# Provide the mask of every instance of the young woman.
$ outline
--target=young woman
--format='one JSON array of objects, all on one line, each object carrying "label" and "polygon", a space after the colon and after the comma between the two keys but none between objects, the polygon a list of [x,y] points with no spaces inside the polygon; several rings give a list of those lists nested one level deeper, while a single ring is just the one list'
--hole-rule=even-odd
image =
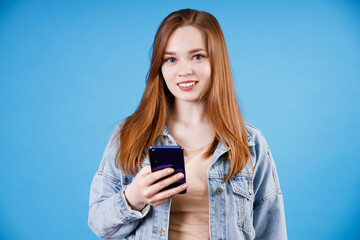
[{"label": "young woman", "polygon": [[[100,237],[110,239],[271,239],[287,239],[283,202],[275,165],[268,146],[261,132],[252,126],[243,122],[236,99],[226,45],[221,28],[215,17],[206,12],[185,9],[172,13],[164,19],[157,32],[154,40],[152,58],[145,91],[138,109],[115,129],[106,149],[99,168],[92,182],[90,197],[89,226]],[[170,176],[174,170],[169,168],[154,172],[150,171],[147,148],[151,145],[180,145],[184,148],[186,175],[186,183],[165,191],[160,190],[184,177],[181,173]],[[187,194],[178,194],[186,189]]]}]

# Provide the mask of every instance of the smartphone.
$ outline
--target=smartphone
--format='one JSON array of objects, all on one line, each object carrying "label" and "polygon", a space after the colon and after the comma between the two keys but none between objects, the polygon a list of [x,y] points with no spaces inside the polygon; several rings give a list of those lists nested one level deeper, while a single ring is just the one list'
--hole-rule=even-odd
[{"label": "smartphone", "polygon": [[[176,182],[161,190],[161,191],[173,188],[182,184],[186,182],[185,173],[184,154],[182,146],[150,146],[148,150],[149,152],[150,163],[152,172],[167,168],[172,168],[175,170],[172,174],[166,177],[174,175],[180,172],[184,174],[184,178],[179,180]],[[182,194],[186,193],[186,190],[179,193]],[[164,179],[164,178],[157,180],[160,181]]]}]

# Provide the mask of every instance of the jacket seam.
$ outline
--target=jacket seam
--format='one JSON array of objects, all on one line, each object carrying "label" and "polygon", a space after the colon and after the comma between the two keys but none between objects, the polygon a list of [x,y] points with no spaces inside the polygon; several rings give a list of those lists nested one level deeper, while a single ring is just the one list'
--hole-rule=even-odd
[{"label": "jacket seam", "polygon": [[111,175],[110,175],[103,171],[101,174],[98,175],[102,175],[107,179],[116,185],[118,185],[119,182],[122,182],[120,180],[116,178]]},{"label": "jacket seam", "polygon": [[[117,217],[119,217],[117,211],[115,203],[115,199],[116,195],[114,195],[113,200],[113,206]],[[123,211],[121,208],[122,213]],[[125,213],[123,213],[123,214],[124,214]]]},{"label": "jacket seam", "polygon": [[276,195],[281,195],[281,191],[280,193],[276,188],[275,190],[271,192],[257,201],[255,202],[254,203],[254,208],[253,208],[254,210],[261,205],[266,202],[275,198],[276,197],[278,196]]},{"label": "jacket seam", "polygon": [[[123,199],[123,197],[120,193],[120,197],[122,202],[125,207],[126,205]],[[124,211],[120,208],[124,217],[126,217],[126,215]],[[114,206],[115,208],[115,205]]]},{"label": "jacket seam", "polygon": [[104,157],[101,162],[98,171],[97,169],[97,174],[100,175],[102,174],[105,166],[105,162],[106,160]]}]

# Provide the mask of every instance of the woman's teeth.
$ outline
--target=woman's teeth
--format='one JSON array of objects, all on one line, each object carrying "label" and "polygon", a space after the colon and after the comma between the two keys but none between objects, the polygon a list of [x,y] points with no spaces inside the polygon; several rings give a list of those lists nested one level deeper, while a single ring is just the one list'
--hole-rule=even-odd
[{"label": "woman's teeth", "polygon": [[178,85],[182,87],[188,87],[192,86],[196,84],[196,82],[190,82],[186,83],[179,83]]}]

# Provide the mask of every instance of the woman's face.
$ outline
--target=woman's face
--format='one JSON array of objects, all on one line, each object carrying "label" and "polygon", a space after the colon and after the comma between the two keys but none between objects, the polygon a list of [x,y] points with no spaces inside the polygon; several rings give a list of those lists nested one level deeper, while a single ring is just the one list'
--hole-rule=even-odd
[{"label": "woman's face", "polygon": [[186,26],[178,28],[174,31],[168,40],[163,57],[162,72],[164,78],[167,86],[170,91],[174,96],[176,101],[197,101],[207,85],[209,81],[211,73],[211,68],[206,47],[205,40],[201,32],[197,28],[190,26]]}]

